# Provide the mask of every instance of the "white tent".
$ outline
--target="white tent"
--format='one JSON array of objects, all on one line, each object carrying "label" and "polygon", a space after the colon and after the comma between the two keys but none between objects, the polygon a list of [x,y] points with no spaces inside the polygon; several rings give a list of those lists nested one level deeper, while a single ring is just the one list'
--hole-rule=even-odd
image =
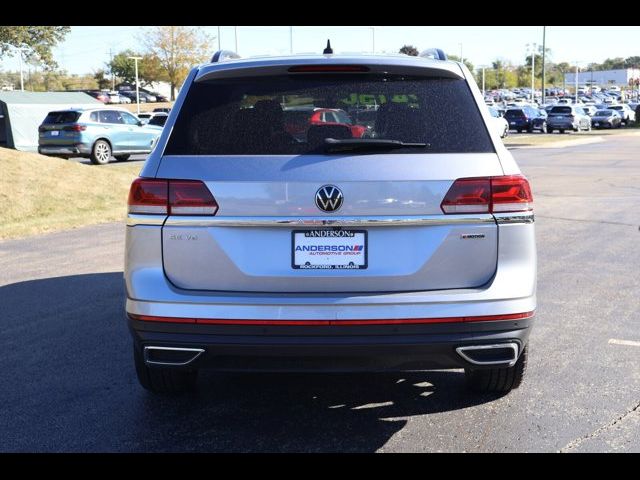
[{"label": "white tent", "polygon": [[0,93],[0,147],[12,148],[24,151],[37,151],[38,145],[38,128],[48,113],[52,111],[73,108],[94,108],[103,104],[85,93],[79,92],[35,92],[7,91]]}]

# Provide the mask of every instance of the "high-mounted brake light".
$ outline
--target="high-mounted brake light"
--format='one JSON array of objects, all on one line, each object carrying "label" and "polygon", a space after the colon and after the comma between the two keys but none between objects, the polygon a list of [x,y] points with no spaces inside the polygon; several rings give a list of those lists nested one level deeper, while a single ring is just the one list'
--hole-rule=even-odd
[{"label": "high-mounted brake light", "polygon": [[299,66],[294,66],[287,69],[291,73],[319,73],[342,72],[368,72],[370,71],[369,67],[362,65],[303,65]]},{"label": "high-mounted brake light", "polygon": [[533,209],[533,199],[530,187],[526,178],[521,175],[506,176],[475,178],[465,178],[456,180],[450,188],[441,204],[441,209],[445,214],[462,213],[491,213],[529,211]]},{"label": "high-mounted brake light", "polygon": [[200,181],[153,179],[137,178],[131,185],[128,201],[128,212],[142,214],[179,215],[215,215],[218,209],[218,205],[213,196],[204,183]]}]

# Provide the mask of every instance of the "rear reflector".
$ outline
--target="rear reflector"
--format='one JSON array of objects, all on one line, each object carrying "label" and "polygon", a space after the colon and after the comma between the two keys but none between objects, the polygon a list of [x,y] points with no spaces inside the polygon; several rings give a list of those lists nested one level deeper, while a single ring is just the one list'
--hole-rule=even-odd
[{"label": "rear reflector", "polygon": [[441,209],[445,214],[462,213],[492,213],[529,211],[533,210],[533,199],[530,187],[526,178],[521,175],[475,178],[465,178],[456,180],[450,188],[441,204]]},{"label": "rear reflector", "polygon": [[138,178],[131,185],[128,202],[128,212],[142,214],[179,215],[215,215],[218,209],[218,205],[213,196],[204,183],[200,181],[152,179]]},{"label": "rear reflector", "polygon": [[369,72],[369,67],[361,65],[304,65],[300,66],[294,66],[289,68],[288,71],[291,73],[320,73],[343,72]]},{"label": "rear reflector", "polygon": [[346,326],[369,325],[391,325],[416,324],[460,323],[515,320],[533,317],[534,311],[520,313],[496,315],[463,317],[421,318],[391,319],[365,319],[343,320],[267,320],[245,319],[216,319],[198,318],[164,317],[132,314],[128,314],[131,319],[141,321],[177,323],[189,323],[223,325],[273,326]]}]

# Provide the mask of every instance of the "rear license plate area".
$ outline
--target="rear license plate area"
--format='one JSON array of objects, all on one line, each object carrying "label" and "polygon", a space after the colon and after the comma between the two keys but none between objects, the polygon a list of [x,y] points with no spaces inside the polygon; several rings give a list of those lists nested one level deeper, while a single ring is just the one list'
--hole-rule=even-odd
[{"label": "rear license plate area", "polygon": [[292,231],[292,269],[328,269],[353,270],[366,269],[368,265],[368,235],[366,230],[340,229],[326,229],[296,230]]}]

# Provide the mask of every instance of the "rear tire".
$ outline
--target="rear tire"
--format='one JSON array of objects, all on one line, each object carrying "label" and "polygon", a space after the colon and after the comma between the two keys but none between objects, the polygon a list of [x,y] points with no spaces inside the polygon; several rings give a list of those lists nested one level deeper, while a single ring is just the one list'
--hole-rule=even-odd
[{"label": "rear tire", "polygon": [[563,129],[559,129],[559,133],[562,134],[564,134],[565,130]]},{"label": "rear tire", "polygon": [[526,373],[527,361],[527,348],[525,347],[516,363],[513,367],[484,369],[465,369],[465,373],[467,388],[475,392],[486,393],[506,393],[520,386]]},{"label": "rear tire", "polygon": [[180,393],[194,390],[196,385],[198,370],[158,366],[150,367],[146,365],[143,358],[142,347],[138,347],[134,344],[134,360],[137,377],[139,382],[142,387],[154,393]]},{"label": "rear tire", "polygon": [[125,155],[115,155],[114,158],[118,161],[127,161],[130,157],[132,155],[128,155],[129,154]]},{"label": "rear tire", "polygon": [[546,122],[543,122],[543,123],[540,130],[541,133],[545,133],[545,135],[548,131],[548,128]]},{"label": "rear tire", "polygon": [[90,159],[93,164],[100,165],[108,164],[112,153],[110,144],[105,140],[97,140],[94,144],[91,152]]}]

